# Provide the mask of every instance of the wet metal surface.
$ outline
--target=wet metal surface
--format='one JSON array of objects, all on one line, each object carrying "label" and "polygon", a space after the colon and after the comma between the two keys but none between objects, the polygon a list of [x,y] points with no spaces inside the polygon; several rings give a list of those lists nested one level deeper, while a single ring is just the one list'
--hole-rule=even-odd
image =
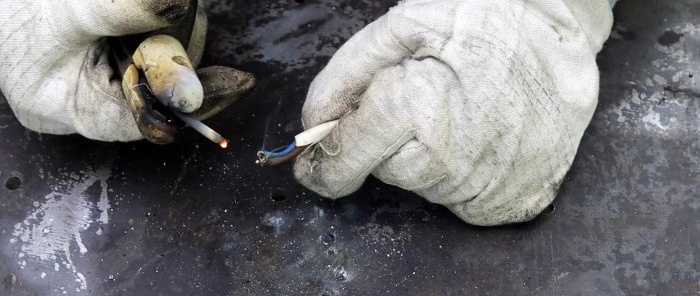
[{"label": "wet metal surface", "polygon": [[700,289],[700,228],[700,85],[700,26],[694,22],[700,13],[700,1],[621,1],[616,10],[616,27],[599,59],[601,70],[601,95],[598,111],[582,142],[578,157],[552,210],[529,224],[484,229],[464,224],[445,209],[371,179],[356,195],[333,202],[318,197],[293,182],[289,168],[262,170],[254,165],[255,153],[263,142],[268,149],[288,141],[299,128],[298,116],[308,85],[342,41],[382,14],[396,1],[210,1],[211,28],[206,63],[231,65],[254,73],[260,81],[255,92],[241,103],[207,123],[233,141],[230,149],[223,150],[194,134],[188,134],[189,141],[161,148],[147,143],[112,144],[92,142],[81,138],[40,135],[23,130],[3,99],[0,108],[0,295],[466,295],[471,294],[514,295],[696,295]]}]

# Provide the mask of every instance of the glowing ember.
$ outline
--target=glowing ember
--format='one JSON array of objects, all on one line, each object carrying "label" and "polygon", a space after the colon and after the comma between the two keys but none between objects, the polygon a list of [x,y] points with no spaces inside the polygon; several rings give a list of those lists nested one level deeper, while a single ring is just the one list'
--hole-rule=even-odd
[{"label": "glowing ember", "polygon": [[219,143],[219,144],[221,148],[225,149],[227,148],[229,143],[228,140],[224,139],[222,139]]}]

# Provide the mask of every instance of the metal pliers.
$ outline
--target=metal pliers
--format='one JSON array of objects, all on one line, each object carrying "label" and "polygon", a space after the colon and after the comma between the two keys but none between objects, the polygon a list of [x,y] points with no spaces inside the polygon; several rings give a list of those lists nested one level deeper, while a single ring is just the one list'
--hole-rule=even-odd
[{"label": "metal pliers", "polygon": [[[109,37],[110,55],[111,62],[118,71],[116,78],[121,80],[125,98],[141,133],[148,141],[158,144],[168,144],[174,142],[178,133],[186,124],[193,127],[213,141],[218,134],[198,121],[213,116],[250,91],[256,82],[252,74],[225,67],[210,67],[196,72],[185,50],[189,45],[199,7],[197,0],[191,0],[187,15],[182,20],[180,24],[161,30],[137,35],[117,37]],[[189,101],[203,100],[202,105],[197,111],[195,106],[174,106],[171,100],[175,93],[180,96],[187,96]],[[202,76],[218,82],[205,88],[199,80]],[[214,93],[214,97],[204,98],[205,91]],[[223,147],[225,138],[218,143]],[[182,112],[193,112],[188,115]]]}]

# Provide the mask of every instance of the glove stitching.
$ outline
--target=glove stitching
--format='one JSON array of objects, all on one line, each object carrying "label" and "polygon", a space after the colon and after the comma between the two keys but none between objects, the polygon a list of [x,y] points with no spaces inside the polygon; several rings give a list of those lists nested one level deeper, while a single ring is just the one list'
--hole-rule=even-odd
[{"label": "glove stitching", "polygon": [[[13,85],[10,87],[9,91],[9,95],[11,95],[15,94],[15,88],[21,84],[26,82],[25,79],[21,79],[31,70],[31,67],[24,68],[20,75],[18,75],[16,80],[15,80]],[[33,90],[37,89],[36,86],[42,80],[38,80],[31,84],[31,86],[24,88],[28,90]],[[27,55],[26,51],[22,57],[17,64],[19,65],[24,59]],[[26,96],[26,92],[22,92],[21,98],[22,97]],[[43,79],[43,74],[42,77]]]},{"label": "glove stitching", "polygon": [[54,11],[60,11],[53,6],[59,1],[41,1],[41,3],[47,5],[40,5],[41,9],[40,10],[41,18],[45,19],[47,23],[47,26],[49,30],[51,35],[58,45],[62,47],[67,50],[74,48],[74,46],[71,46],[68,42],[68,40],[64,40],[56,31],[57,26],[54,23],[55,19],[52,16]]},{"label": "glove stitching", "polygon": [[[530,93],[525,98],[533,98],[539,104],[535,106],[532,101],[528,100],[530,104],[530,110],[536,114],[543,122],[548,119],[552,126],[558,125],[564,128],[564,132],[561,136],[567,139],[561,142],[564,146],[565,158],[570,158],[570,152],[574,146],[571,140],[571,132],[569,126],[566,121],[562,122],[555,120],[564,115],[558,104],[553,98],[562,96],[553,94],[558,91],[554,86],[546,87],[541,83],[541,80],[548,81],[554,81],[549,72],[545,71],[534,73],[531,69],[536,68],[530,65],[526,65],[524,59],[520,55],[516,53],[515,57],[517,61],[521,66],[516,69],[525,71],[518,77],[525,77],[525,79],[516,80],[522,90]],[[557,114],[553,115],[547,107],[552,105]],[[540,113],[540,109],[544,109],[546,117]],[[527,78],[530,78],[534,84],[530,84]],[[546,104],[542,101],[541,97],[547,100]],[[538,79],[537,76],[542,76],[542,79]],[[527,86],[526,88],[523,84],[523,81]]]},{"label": "glove stitching", "polygon": [[[556,119],[562,115],[562,111],[553,99],[555,97],[551,91],[557,91],[555,87],[545,88],[537,77],[542,75],[545,81],[555,80],[550,77],[549,72],[533,72],[532,69],[541,67],[525,64],[524,59],[515,51],[506,46],[503,42],[500,46],[495,46],[503,55],[509,61],[518,63],[519,67],[510,67],[510,71],[518,71],[510,73],[514,77],[523,77],[526,79],[516,79],[510,82],[517,84],[518,87],[509,86],[510,90],[514,93],[525,98],[533,98],[538,104],[536,106],[532,100],[527,100],[528,108],[530,112],[534,112],[541,120],[550,120],[552,124],[562,126]],[[570,157],[569,152],[574,145],[571,141],[571,137],[567,137],[568,142],[562,144],[569,144],[563,149],[568,157]],[[554,106],[558,116],[553,116],[548,108],[544,108],[545,115],[541,113],[542,106]],[[571,134],[568,124],[563,123],[566,136]],[[549,100],[549,104],[544,104],[540,98],[543,94]],[[493,56],[503,64],[508,64],[499,55]],[[532,84],[527,79],[532,79]],[[530,120],[535,120],[531,116]]]},{"label": "glove stitching", "polygon": [[[24,6],[16,10],[16,11],[7,19],[11,21],[13,19],[17,16],[17,14],[26,9],[30,5],[28,1]],[[7,22],[3,22],[2,25],[3,27],[7,27]]]},{"label": "glove stitching", "polygon": [[[21,24],[17,29],[7,36],[7,38],[1,43],[7,44],[11,38],[15,36],[18,32],[19,34],[23,28],[34,20],[37,17],[32,16]],[[5,75],[2,79],[3,83],[8,80],[9,75],[13,72],[14,69],[11,65],[10,68],[6,71]],[[28,54],[28,51],[23,51],[21,56],[18,61],[14,66],[19,66]],[[10,59],[12,54],[6,54],[3,61],[0,65],[0,69],[2,69]],[[16,45],[16,47],[8,52],[15,52],[20,47]],[[8,96],[14,92],[10,91],[9,90]],[[27,40],[26,39],[21,41],[23,42]]]}]

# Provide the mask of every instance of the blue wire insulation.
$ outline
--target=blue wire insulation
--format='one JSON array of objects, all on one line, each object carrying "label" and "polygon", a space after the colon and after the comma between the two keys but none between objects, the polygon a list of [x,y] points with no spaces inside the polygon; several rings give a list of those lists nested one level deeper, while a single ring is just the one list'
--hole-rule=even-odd
[{"label": "blue wire insulation", "polygon": [[296,142],[294,142],[291,144],[283,150],[281,151],[262,151],[263,154],[268,158],[274,158],[283,157],[289,154],[295,149],[297,148],[296,146]]}]

